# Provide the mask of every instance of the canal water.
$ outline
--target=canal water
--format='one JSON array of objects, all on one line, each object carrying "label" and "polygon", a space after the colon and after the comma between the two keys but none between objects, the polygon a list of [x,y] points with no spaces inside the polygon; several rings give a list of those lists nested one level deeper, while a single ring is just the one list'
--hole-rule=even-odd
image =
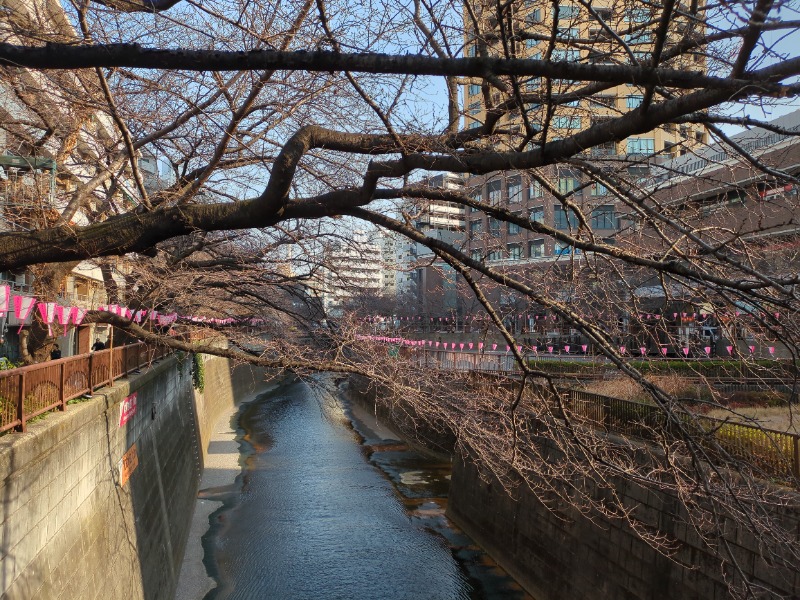
[{"label": "canal water", "polygon": [[205,599],[314,600],[393,600],[510,599],[531,600],[518,586],[444,516],[450,465],[412,450],[364,410],[344,400],[332,376],[320,375],[310,382],[295,381],[264,394],[242,408],[239,421],[244,466],[235,486],[224,498],[224,504],[212,517],[212,527],[204,538],[206,568],[218,585]]}]

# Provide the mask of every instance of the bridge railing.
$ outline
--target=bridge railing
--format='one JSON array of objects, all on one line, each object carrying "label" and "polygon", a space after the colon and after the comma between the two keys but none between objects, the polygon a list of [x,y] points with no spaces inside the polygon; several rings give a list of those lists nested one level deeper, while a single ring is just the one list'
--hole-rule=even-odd
[{"label": "bridge railing", "polygon": [[171,350],[166,347],[136,343],[126,345],[0,372],[0,433],[13,429],[25,432],[27,421],[54,409],[65,410],[68,401],[94,391],[169,354]]}]

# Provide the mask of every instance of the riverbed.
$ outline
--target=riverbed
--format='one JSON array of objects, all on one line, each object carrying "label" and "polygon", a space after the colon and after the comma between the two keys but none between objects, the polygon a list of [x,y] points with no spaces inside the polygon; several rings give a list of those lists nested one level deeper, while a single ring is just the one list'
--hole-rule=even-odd
[{"label": "riverbed", "polygon": [[415,451],[367,411],[344,400],[332,376],[321,375],[306,381],[295,381],[263,394],[241,408],[238,421],[243,468],[234,485],[221,499],[223,504],[211,517],[211,527],[203,539],[206,570],[217,583],[205,599],[308,599],[391,600],[510,599],[531,600],[516,584],[444,516],[450,468],[447,460]]}]

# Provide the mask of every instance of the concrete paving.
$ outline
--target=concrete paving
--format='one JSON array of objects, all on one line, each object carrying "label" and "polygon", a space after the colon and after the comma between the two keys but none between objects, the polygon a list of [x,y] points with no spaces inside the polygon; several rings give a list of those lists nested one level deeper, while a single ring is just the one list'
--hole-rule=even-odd
[{"label": "concrete paving", "polygon": [[[236,426],[240,404],[223,414],[216,423],[209,441],[209,451],[201,478],[200,489],[195,506],[191,527],[175,596],[176,600],[201,600],[217,583],[208,575],[203,561],[204,553],[202,537],[210,529],[210,515],[222,505],[222,500],[217,500],[213,497],[230,492],[237,476],[241,471],[239,445],[236,439]],[[252,397],[244,400],[250,401]]]}]

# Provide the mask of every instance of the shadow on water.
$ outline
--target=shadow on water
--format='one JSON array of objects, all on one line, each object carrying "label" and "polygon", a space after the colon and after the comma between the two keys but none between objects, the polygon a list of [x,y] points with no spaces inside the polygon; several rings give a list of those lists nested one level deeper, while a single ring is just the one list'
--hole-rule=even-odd
[{"label": "shadow on water", "polygon": [[206,568],[219,585],[205,599],[343,599],[354,600],[455,599],[472,600],[502,598],[531,600],[514,582],[444,516],[450,469],[449,462],[414,450],[359,407],[343,401],[330,376],[318,376],[313,387],[298,381],[259,397],[241,408],[238,430],[243,470],[233,486],[205,491],[224,503],[212,516],[212,527],[203,539]]}]

